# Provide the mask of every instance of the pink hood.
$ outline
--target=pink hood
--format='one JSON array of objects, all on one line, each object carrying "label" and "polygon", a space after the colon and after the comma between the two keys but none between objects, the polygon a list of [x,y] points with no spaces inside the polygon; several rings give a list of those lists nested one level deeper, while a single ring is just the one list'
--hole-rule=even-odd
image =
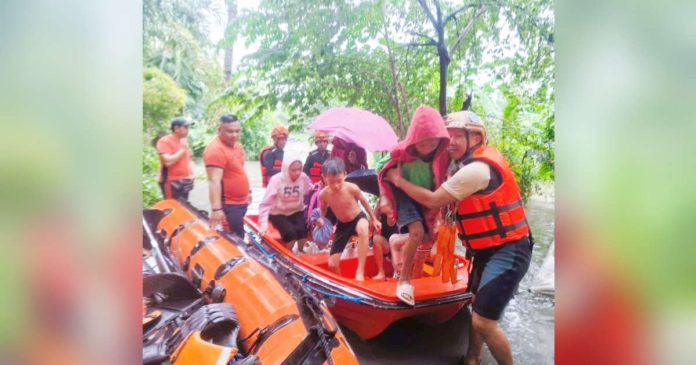
[{"label": "pink hood", "polygon": [[[447,147],[449,143],[449,135],[445,126],[444,120],[438,111],[428,106],[421,106],[416,109],[414,114],[405,139],[394,147],[390,153],[390,159],[380,171],[378,177],[381,191],[383,195],[387,197],[392,204],[392,206],[396,208],[393,192],[390,185],[384,179],[386,173],[391,167],[396,167],[398,163],[406,162],[410,162],[416,159],[414,145],[423,140],[429,138],[440,138],[441,142],[436,150],[432,165],[433,169],[434,183],[435,188],[439,187],[446,178],[446,173],[449,162],[449,157],[447,151]],[[438,210],[436,209],[425,209],[426,223],[433,234],[434,225]],[[393,214],[396,216],[396,209]]]}]

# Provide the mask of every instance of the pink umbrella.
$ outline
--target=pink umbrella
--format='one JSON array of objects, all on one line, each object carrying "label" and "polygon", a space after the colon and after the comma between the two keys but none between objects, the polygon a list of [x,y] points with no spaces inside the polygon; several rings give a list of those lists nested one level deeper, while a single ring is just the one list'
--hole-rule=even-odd
[{"label": "pink umbrella", "polygon": [[320,114],[307,128],[318,131],[322,131],[354,143],[370,151],[388,151],[398,143],[398,139],[395,133],[387,121],[378,115],[362,109],[349,107],[334,107]]}]

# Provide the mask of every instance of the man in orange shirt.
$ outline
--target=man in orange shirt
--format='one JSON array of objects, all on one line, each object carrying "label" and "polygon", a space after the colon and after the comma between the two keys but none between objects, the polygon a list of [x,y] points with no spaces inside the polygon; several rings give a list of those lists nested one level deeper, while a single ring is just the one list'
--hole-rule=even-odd
[{"label": "man in orange shirt", "polygon": [[171,121],[171,133],[159,139],[156,146],[161,161],[160,178],[160,186],[165,199],[180,199],[187,200],[189,193],[193,187],[193,174],[191,166],[191,151],[186,140],[191,122],[184,118],[176,118]]},{"label": "man in orange shirt", "polygon": [[246,213],[250,199],[249,180],[244,169],[245,154],[242,146],[239,142],[241,137],[241,123],[236,116],[228,114],[221,116],[217,134],[205,149],[203,156],[209,182],[209,195],[211,210],[209,222],[212,229],[216,229],[226,220],[231,231],[242,238],[244,234],[243,223],[243,218]]}]

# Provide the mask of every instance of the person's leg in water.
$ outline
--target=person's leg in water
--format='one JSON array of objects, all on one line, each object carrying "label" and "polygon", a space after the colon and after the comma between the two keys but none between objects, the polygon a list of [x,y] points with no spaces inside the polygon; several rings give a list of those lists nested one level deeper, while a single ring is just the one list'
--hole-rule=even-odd
[{"label": "person's leg in water", "polygon": [[472,304],[472,315],[470,341],[465,360],[467,364],[474,364],[479,361],[483,344],[487,344],[493,356],[499,364],[512,364],[513,362],[510,343],[498,323],[504,309],[514,295],[520,282],[528,270],[531,259],[533,245],[527,236],[519,240],[505,244],[492,251],[480,251],[475,254],[471,280],[472,290],[476,295]]},{"label": "person's leg in water", "polygon": [[486,318],[473,311],[470,330],[469,345],[464,364],[471,365],[475,365],[479,363],[484,342],[488,345],[489,350],[499,365],[512,365],[513,363],[511,348],[509,341],[498,324],[498,321]]},{"label": "person's leg in water", "polygon": [[367,254],[369,249],[369,224],[366,218],[361,218],[357,223],[356,228],[356,232],[359,238],[358,249],[358,266],[356,271],[356,275],[355,279],[358,281],[364,281],[365,267]]},{"label": "person's leg in water", "polygon": [[384,251],[386,244],[387,246],[386,240],[384,237],[378,234],[373,234],[373,255],[378,271],[377,275],[374,276],[373,279],[380,280],[385,278],[384,265]]}]

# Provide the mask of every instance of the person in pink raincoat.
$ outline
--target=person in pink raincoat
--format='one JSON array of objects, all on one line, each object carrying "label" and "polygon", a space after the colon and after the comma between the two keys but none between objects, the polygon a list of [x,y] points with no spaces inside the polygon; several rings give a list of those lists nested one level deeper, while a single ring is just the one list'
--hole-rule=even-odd
[{"label": "person in pink raincoat", "polygon": [[331,154],[331,158],[337,157],[344,161],[346,168],[346,173],[349,174],[354,171],[368,168],[367,167],[367,157],[365,149],[364,149],[356,144],[334,136],[332,140],[333,148]]},{"label": "person in pink raincoat", "polygon": [[259,207],[259,224],[261,237],[267,233],[269,220],[280,233],[283,240],[290,249],[297,241],[299,253],[303,251],[307,236],[307,227],[304,212],[305,195],[309,193],[313,185],[310,178],[302,171],[303,163],[300,158],[291,153],[286,153],[282,162],[281,172],[272,176],[267,187],[265,195]]},{"label": "person in pink raincoat", "polygon": [[[390,152],[390,158],[382,168],[378,176],[380,187],[381,198],[392,205],[397,225],[397,229],[401,232],[408,232],[408,237],[401,252],[403,263],[397,287],[396,295],[403,301],[411,305],[415,304],[414,290],[411,281],[417,247],[424,242],[431,244],[438,210],[425,208],[417,203],[402,191],[385,180],[387,172],[394,168],[400,168],[403,178],[422,187],[432,190],[440,186],[445,179],[449,160],[447,149],[449,138],[444,121],[439,112],[428,106],[420,106],[415,112],[408,130],[405,140],[396,145]],[[428,251],[430,247],[424,247],[424,252]]]}]

